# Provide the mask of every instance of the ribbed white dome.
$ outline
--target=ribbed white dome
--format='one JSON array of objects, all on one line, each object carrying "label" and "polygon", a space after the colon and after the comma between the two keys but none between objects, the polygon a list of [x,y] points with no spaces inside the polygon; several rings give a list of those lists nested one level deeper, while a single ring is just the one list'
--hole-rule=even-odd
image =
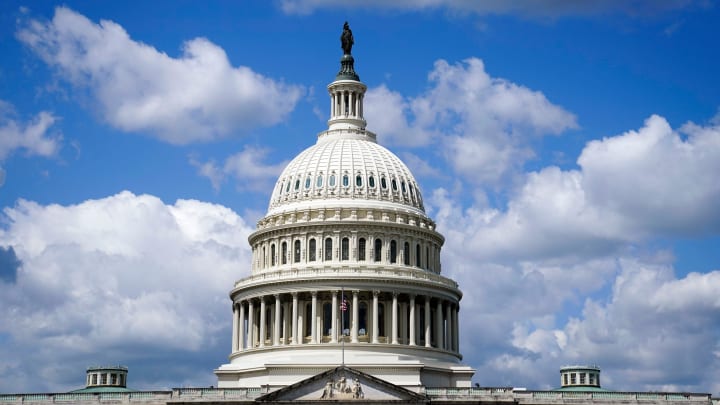
[{"label": "ribbed white dome", "polygon": [[358,207],[389,206],[397,205],[424,213],[423,202],[417,182],[407,167],[396,155],[374,141],[375,135],[366,131],[355,131],[347,129],[326,131],[319,136],[318,143],[308,148],[291,161],[278,179],[271,198],[268,215],[286,212],[290,210],[352,204]]}]

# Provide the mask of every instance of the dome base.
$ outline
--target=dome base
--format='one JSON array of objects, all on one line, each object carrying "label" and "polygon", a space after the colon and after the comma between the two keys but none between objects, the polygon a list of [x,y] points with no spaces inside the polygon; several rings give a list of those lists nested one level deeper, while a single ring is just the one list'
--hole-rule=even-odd
[{"label": "dome base", "polygon": [[[474,369],[458,362],[456,357],[439,351],[435,353],[405,353],[396,346],[386,345],[367,345],[363,347],[345,348],[344,365],[372,375],[393,384],[415,391],[423,387],[470,387]],[[272,389],[290,385],[341,365],[343,356],[341,347],[329,348],[325,345],[295,345],[283,350],[248,352],[233,357],[231,363],[223,365],[215,370],[219,388],[255,387],[268,386]],[[417,352],[424,351],[418,347]]]}]

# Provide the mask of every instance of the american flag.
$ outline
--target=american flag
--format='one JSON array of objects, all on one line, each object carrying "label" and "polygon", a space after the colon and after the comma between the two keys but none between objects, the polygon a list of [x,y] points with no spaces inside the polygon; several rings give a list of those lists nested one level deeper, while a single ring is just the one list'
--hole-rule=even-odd
[{"label": "american flag", "polygon": [[349,305],[347,299],[343,298],[341,303],[340,306],[341,311],[346,312]]}]

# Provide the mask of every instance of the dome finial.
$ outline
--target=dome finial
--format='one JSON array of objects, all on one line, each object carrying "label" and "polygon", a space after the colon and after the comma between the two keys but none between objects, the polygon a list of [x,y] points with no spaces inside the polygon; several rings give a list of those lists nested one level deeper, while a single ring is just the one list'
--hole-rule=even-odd
[{"label": "dome finial", "polygon": [[343,31],[340,38],[341,42],[341,47],[343,50],[343,55],[341,59],[341,69],[336,76],[336,80],[354,80],[359,81],[359,77],[354,70],[354,59],[351,54],[352,49],[354,42],[354,38],[348,22],[346,21],[343,27]]}]

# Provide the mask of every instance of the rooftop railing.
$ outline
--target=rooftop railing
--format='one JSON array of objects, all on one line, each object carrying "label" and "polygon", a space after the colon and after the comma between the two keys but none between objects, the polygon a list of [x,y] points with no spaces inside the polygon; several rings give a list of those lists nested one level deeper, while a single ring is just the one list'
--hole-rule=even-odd
[{"label": "rooftop railing", "polygon": [[[485,398],[497,402],[540,403],[545,402],[562,402],[568,400],[575,403],[579,400],[594,402],[616,402],[623,405],[635,401],[646,404],[653,402],[682,402],[705,403],[709,405],[720,405],[720,398],[711,398],[711,394],[697,393],[616,392],[601,392],[521,391],[508,387],[473,387],[471,388],[426,388],[424,392],[430,400],[455,400],[474,399],[481,400]],[[224,399],[239,400],[245,399],[252,400],[268,392],[261,388],[177,388],[170,391],[150,391],[95,393],[5,394],[0,394],[0,404],[40,404],[59,403],[63,404],[80,403],[84,404],[99,403],[134,403],[159,404],[171,401],[213,402]]]}]

